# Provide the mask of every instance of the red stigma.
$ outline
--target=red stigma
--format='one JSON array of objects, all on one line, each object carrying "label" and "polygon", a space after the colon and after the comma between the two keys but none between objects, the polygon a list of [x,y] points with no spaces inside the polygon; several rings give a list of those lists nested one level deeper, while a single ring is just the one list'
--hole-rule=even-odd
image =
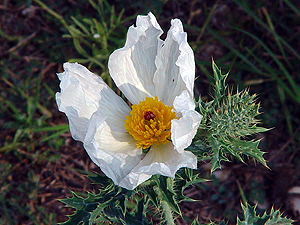
[{"label": "red stigma", "polygon": [[145,111],[144,118],[144,119],[150,121],[150,119],[154,119],[155,117],[156,116],[152,113],[154,112],[148,111],[146,113]]}]

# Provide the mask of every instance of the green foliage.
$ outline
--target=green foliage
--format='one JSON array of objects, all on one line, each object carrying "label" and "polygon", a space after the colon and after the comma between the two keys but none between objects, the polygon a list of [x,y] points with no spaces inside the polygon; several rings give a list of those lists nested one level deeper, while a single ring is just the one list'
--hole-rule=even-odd
[{"label": "green foliage", "polygon": [[[279,86],[280,84],[294,100],[300,103],[299,87],[288,71],[287,67],[285,67],[283,62],[279,60],[276,54],[273,49],[271,49],[264,43],[258,38],[254,35],[247,32],[243,30],[238,30],[243,32],[251,37],[260,44],[263,49],[267,52],[274,61],[276,66],[278,66],[279,70],[278,72],[274,71],[274,68],[270,68],[262,59],[258,58],[258,62],[262,64],[264,69],[268,69],[270,71],[269,76],[270,76],[279,82]],[[265,22],[258,17],[249,6],[245,1],[235,1],[235,3],[242,7],[244,11],[248,13],[248,15],[252,17],[263,29],[271,33],[274,40],[275,40],[276,46],[279,50],[283,57],[283,61],[289,65],[287,66],[291,66],[290,62],[287,59],[287,54],[291,54],[295,56],[299,61],[300,56],[296,50],[283,38],[277,33],[273,25],[272,19],[270,17],[268,11],[264,8],[263,12],[267,22]],[[283,74],[288,82],[288,85],[281,80],[275,77],[279,75]],[[292,4],[288,5],[293,9],[295,9]],[[285,2],[289,3],[288,1]]]},{"label": "green foliage", "polygon": [[[233,0],[234,4],[244,13],[249,17],[249,20],[236,20],[236,18],[230,17],[231,23],[226,31],[212,29],[210,26],[206,26],[206,30],[218,43],[218,45],[223,46],[229,50],[229,53],[219,60],[219,63],[226,62],[221,66],[228,68],[227,62],[231,62],[229,68],[233,66],[240,69],[240,73],[251,73],[261,76],[255,81],[248,81],[245,83],[260,82],[266,82],[266,77],[270,78],[274,81],[295,101],[299,103],[299,88],[297,76],[295,76],[299,67],[298,63],[300,56],[295,47],[295,41],[299,35],[294,35],[295,31],[294,26],[289,23],[292,21],[296,24],[300,22],[299,9],[287,0],[283,1],[287,4],[283,7],[282,16],[278,16],[274,10],[268,10],[269,3],[259,4],[250,4],[244,0]],[[228,41],[228,36],[233,32],[238,34],[238,43],[235,43],[236,40]],[[206,74],[203,65],[208,63],[197,61],[197,63]],[[200,46],[204,48],[197,38],[196,46]],[[276,7],[280,4],[277,0],[272,4]],[[243,85],[239,76],[234,77]],[[250,22],[252,25],[251,29],[248,28]],[[197,28],[199,33],[204,31]],[[286,12],[290,12],[293,10],[295,14]],[[260,53],[265,52],[265,54]]]},{"label": "green foliage", "polygon": [[94,182],[102,186],[98,194],[90,193],[85,197],[81,197],[74,192],[72,198],[63,199],[59,200],[68,206],[75,209],[74,214],[69,216],[69,220],[63,223],[63,225],[76,224],[106,224],[108,221],[114,224],[149,224],[145,216],[145,208],[147,205],[144,198],[137,195],[134,191],[130,191],[114,185],[112,181],[105,176],[98,174],[91,176],[89,176]]},{"label": "green foliage", "polygon": [[[225,10],[224,12],[226,19],[220,22],[220,27],[211,19],[210,15],[213,15],[213,19],[218,20],[218,0],[214,6],[208,9],[207,18],[203,27],[192,26],[190,30],[195,32],[194,34],[197,38],[193,44],[195,51],[210,48],[212,41],[217,49],[222,49],[222,55],[218,57],[218,51],[215,51],[214,55],[217,59],[218,65],[225,69],[237,68],[237,70],[231,77],[243,88],[248,85],[252,85],[257,90],[261,90],[262,97],[266,97],[265,105],[272,105],[267,113],[262,116],[266,119],[274,124],[278,116],[274,117],[270,116],[274,108],[274,102],[280,101],[281,107],[278,109],[284,113],[290,137],[295,131],[294,125],[297,120],[293,119],[292,115],[296,113],[289,100],[292,99],[296,105],[300,103],[300,89],[298,72],[300,68],[299,59],[298,43],[299,35],[296,28],[300,21],[300,13],[297,1],[284,0],[266,1],[259,1],[251,2],[243,0],[233,0],[232,3],[235,13]],[[207,69],[210,65],[210,61],[200,60],[196,59],[196,63],[202,72],[210,79],[210,74]],[[229,8],[228,4],[224,5]]]},{"label": "green foliage", "polygon": [[227,223],[223,221],[222,221],[218,223],[212,222],[205,224],[200,224],[198,221],[198,219],[196,219],[190,224],[193,225],[226,225]]},{"label": "green foliage", "polygon": [[116,49],[124,45],[124,40],[127,30],[122,24],[137,16],[132,14],[132,17],[123,18],[124,9],[119,13],[117,14],[113,6],[110,5],[107,0],[87,0],[97,14],[96,18],[90,17],[85,17],[81,18],[78,16],[71,16],[72,22],[69,24],[63,17],[52,10],[45,4],[39,0],[33,0],[61,23],[69,33],[64,35],[65,38],[71,38],[75,48],[82,58],[74,58],[67,61],[72,62],[77,62],[85,65],[90,69],[95,66],[99,68],[92,70],[97,72],[111,88],[112,86],[111,80],[108,73],[107,62],[110,54]]},{"label": "green foliage", "polygon": [[156,181],[157,185],[157,189],[156,189],[159,194],[158,195],[161,200],[166,202],[174,212],[180,215],[181,215],[181,212],[178,204],[175,198],[175,192],[173,188],[173,179],[169,177],[159,176],[155,176],[157,177]]},{"label": "green foliage", "polygon": [[[155,205],[159,205],[159,199],[168,203],[173,212],[181,216],[181,212],[178,203],[185,201],[192,201],[194,200],[187,197],[182,192],[190,185],[206,181],[207,180],[199,178],[199,173],[195,170],[187,168],[182,168],[176,173],[175,180],[169,177],[161,176],[153,176],[153,177],[157,185],[153,185],[150,192],[155,193],[156,197],[154,201],[152,196],[151,199]],[[145,193],[149,195],[149,191]]]},{"label": "green foliage", "polygon": [[[256,210],[256,206],[252,206],[247,203],[245,207],[242,203],[241,205],[242,207],[244,220],[242,222],[238,217],[237,220],[237,225],[273,225],[278,224],[287,225],[291,225],[294,221],[285,217],[282,217],[282,213],[278,210],[274,211],[273,207],[268,215],[266,212],[261,216],[257,215]],[[206,224],[201,224],[204,225],[224,225],[228,224],[224,221],[222,221],[218,223],[213,222]],[[201,225],[198,221],[197,217],[191,224],[192,225]]]},{"label": "green foliage", "polygon": [[105,0],[98,0],[97,3],[93,0],[89,0],[90,5],[96,10],[98,14],[97,18],[79,18],[71,17],[73,23],[68,26],[69,35],[64,35],[64,37],[71,38],[73,39],[74,46],[77,51],[83,58],[74,58],[69,60],[69,62],[76,62],[88,65],[89,69],[95,65],[101,68],[100,76],[111,86],[111,82],[107,68],[107,63],[109,56],[112,52],[114,50],[120,47],[124,44],[124,38],[127,30],[121,25],[125,22],[133,18],[134,17],[128,17],[124,20],[122,17],[124,10],[123,10],[117,15],[113,7]]},{"label": "green foliage", "polygon": [[[27,70],[41,65],[30,64],[25,68],[17,68],[20,70],[15,73],[22,78],[22,73],[26,73],[26,79],[16,80],[11,78],[8,71],[13,68],[6,67],[2,69],[2,80],[9,85],[9,88],[3,89],[0,98],[0,104],[2,111],[0,112],[0,116],[4,118],[4,114],[10,118],[9,122],[3,124],[3,129],[16,129],[12,140],[7,140],[5,146],[0,146],[0,152],[8,153],[10,151],[16,150],[16,147],[31,147],[30,152],[33,152],[35,147],[45,142],[48,142],[59,136],[69,130],[69,126],[65,124],[63,125],[49,125],[48,121],[52,116],[52,112],[48,110],[49,106],[54,104],[54,95],[50,87],[42,83],[42,74],[37,75],[36,77],[28,76]],[[35,159],[42,160],[42,158],[35,158],[40,156],[38,155],[32,155]],[[41,95],[46,96],[47,100],[40,97]],[[30,141],[30,145],[25,141]],[[50,98],[53,101],[49,101]]]},{"label": "green foliage", "polygon": [[261,216],[257,215],[256,212],[256,206],[252,206],[247,203],[246,207],[242,204],[243,213],[244,221],[241,221],[238,217],[237,220],[237,225],[273,225],[278,224],[291,225],[293,222],[293,220],[282,217],[282,213],[278,210],[275,211],[273,207],[269,214],[265,213]]},{"label": "green foliage", "polygon": [[105,183],[109,183],[109,185],[105,186],[101,189],[99,189],[99,194],[89,193],[87,197],[81,197],[74,193],[72,197],[70,198],[59,200],[68,206],[75,209],[74,214],[69,216],[69,220],[63,223],[63,225],[76,224],[105,224],[109,222],[113,224],[149,224],[145,216],[145,207],[147,204],[144,198],[136,196],[134,196],[134,192],[115,186],[112,181],[105,177],[106,176],[97,175],[97,180],[101,180]]},{"label": "green foliage", "polygon": [[98,174],[90,175],[89,178],[96,184],[100,185],[99,193],[88,193],[87,196],[83,197],[73,192],[71,198],[63,199],[59,200],[67,206],[75,209],[74,214],[69,216],[69,220],[63,223],[63,225],[76,224],[102,224],[109,222],[113,224],[151,224],[152,222],[147,221],[146,215],[149,213],[155,215],[162,210],[162,203],[167,204],[170,208],[172,214],[174,213],[179,216],[181,216],[181,212],[178,203],[182,201],[193,201],[193,200],[184,196],[183,191],[189,185],[205,181],[205,180],[198,177],[197,171],[186,168],[182,168],[177,172],[175,179],[158,175],[153,176],[151,179],[145,182],[133,191],[130,191],[115,185],[110,179],[103,175]]},{"label": "green foliage", "polygon": [[[0,201],[0,224],[16,224],[20,223],[19,218],[23,218],[23,223],[46,224],[57,224],[56,217],[53,211],[49,211],[49,207],[38,203],[45,192],[43,192],[41,182],[43,175],[43,168],[61,156],[58,154],[58,149],[65,140],[59,136],[69,130],[69,126],[65,124],[61,125],[54,125],[52,120],[53,116],[54,107],[54,97],[51,93],[51,88],[45,84],[45,78],[43,71],[45,64],[42,62],[21,60],[16,55],[11,55],[0,60],[1,69],[0,70],[1,77],[0,98],[0,125],[1,129],[0,142],[1,174],[0,181],[1,192]],[[39,172],[37,168],[42,168]]]},{"label": "green foliage", "polygon": [[[256,95],[250,95],[247,90],[233,94],[232,91],[227,93],[226,79],[229,74],[222,74],[220,70],[213,61],[213,67],[214,81],[215,79],[213,100],[207,103],[202,102],[198,102],[198,109],[203,118],[195,139],[196,140],[189,149],[195,153],[200,158],[206,157],[211,159],[212,166],[211,171],[221,168],[220,161],[228,161],[227,155],[230,155],[243,162],[242,155],[245,155],[251,157],[266,166],[267,166],[263,156],[264,153],[258,149],[259,141],[250,137],[257,133],[267,131],[267,129],[256,126],[259,122],[256,118],[259,114],[259,104],[255,104]],[[199,155],[200,151],[193,151],[193,149],[202,149],[202,152],[206,155]]]},{"label": "green foliage", "polygon": [[188,168],[182,168],[176,173],[176,177],[175,177],[173,186],[174,186],[175,197],[178,203],[179,202],[180,203],[182,201],[194,201],[193,199],[186,197],[183,193],[183,192],[188,186],[199,183],[204,182],[208,181],[207,180],[202,178],[199,178],[199,173],[197,170],[193,170]]}]

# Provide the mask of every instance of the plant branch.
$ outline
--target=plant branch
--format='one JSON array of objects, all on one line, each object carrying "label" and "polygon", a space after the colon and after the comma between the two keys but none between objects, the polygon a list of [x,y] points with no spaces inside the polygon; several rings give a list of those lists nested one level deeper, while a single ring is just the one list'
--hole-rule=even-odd
[{"label": "plant branch", "polygon": [[162,200],[161,202],[162,210],[163,208],[163,213],[164,213],[167,224],[168,225],[175,225],[174,220],[172,215],[172,211],[170,207],[166,201]]}]

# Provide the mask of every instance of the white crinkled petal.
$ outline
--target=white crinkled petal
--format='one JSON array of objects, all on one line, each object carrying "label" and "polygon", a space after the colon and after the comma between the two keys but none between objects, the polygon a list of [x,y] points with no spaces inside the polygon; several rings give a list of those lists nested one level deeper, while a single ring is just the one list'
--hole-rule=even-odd
[{"label": "white crinkled petal", "polygon": [[[144,174],[140,176],[134,176],[130,175],[133,168],[135,166],[140,162],[141,158],[137,156],[133,156],[126,154],[110,152],[98,147],[97,142],[91,142],[93,143],[85,144],[84,146],[93,162],[100,167],[103,172],[110,178],[111,178],[116,185],[123,187],[130,190],[134,188],[143,182],[151,177],[151,175],[146,175]],[[97,154],[101,154],[101,157],[98,157]]]},{"label": "white crinkled petal", "polygon": [[129,114],[130,109],[122,99],[114,93],[100,77],[94,74],[82,65],[75,63],[64,63],[64,72],[57,75],[61,81],[60,85],[61,91],[60,93],[56,93],[56,100],[60,111],[66,113],[70,124],[70,130],[73,137],[76,140],[84,141],[85,136],[87,132],[90,119],[93,113],[100,108],[103,113],[108,119],[116,117],[124,120],[125,116]]},{"label": "white crinkled petal", "polygon": [[[124,127],[124,118],[115,117],[110,119],[102,114],[100,107],[99,110],[94,113],[91,118],[90,121],[87,134],[84,143],[87,144],[93,142],[97,143],[100,149],[109,152],[119,153],[126,154],[135,156],[143,154],[140,148],[136,148],[136,141],[127,131]],[[101,157],[101,153],[97,152],[93,156],[100,158]]]},{"label": "white crinkled petal", "polygon": [[201,121],[202,117],[199,113],[194,110],[195,106],[193,100],[187,91],[183,91],[180,95],[176,97],[174,101],[173,106],[177,114],[181,117],[177,120],[171,120],[171,139],[175,149],[180,152],[183,152],[185,148],[187,148],[191,143],[196,133]]},{"label": "white crinkled petal", "polygon": [[146,174],[151,175],[158,174],[170,177],[174,177],[177,170],[182,167],[188,167],[194,169],[197,167],[197,159],[195,155],[190,152],[186,151],[180,152],[174,151],[174,147],[170,141],[169,143],[161,145],[153,145],[149,151],[142,160],[132,171],[133,174]]},{"label": "white crinkled petal", "polygon": [[174,100],[173,104],[172,104],[176,112],[181,112],[185,111],[194,110],[195,108],[195,104],[193,99],[189,93],[188,91],[184,91],[179,94],[181,95],[176,96]]},{"label": "white crinkled petal", "polygon": [[193,97],[193,91],[195,75],[195,68],[194,55],[192,50],[187,41],[187,34],[183,31],[183,27],[181,22],[178,18],[171,21],[171,27],[167,34],[167,37],[162,48],[158,54],[155,62],[157,70],[154,76],[154,81],[156,90],[156,94],[161,101],[166,105],[172,105],[175,97],[179,95],[182,91],[187,90]]},{"label": "white crinkled petal", "polygon": [[195,155],[190,152],[186,151],[179,153],[178,151],[174,151],[174,147],[171,142],[166,144],[157,146],[153,145],[149,151],[145,156],[131,171],[128,175],[123,178],[123,179],[118,185],[125,188],[130,189],[134,189],[136,186],[150,178],[153,175],[158,174],[174,178],[177,170],[183,167],[189,167],[187,168],[197,169],[197,159]]},{"label": "white crinkled petal", "polygon": [[[113,180],[115,184],[124,187],[128,189],[132,189],[151,176],[142,179],[138,177],[124,180],[131,172],[135,166],[139,164],[142,156],[142,152],[140,148],[136,148],[136,142],[131,135],[130,135],[120,127],[120,129],[113,126],[111,126],[113,121],[107,122],[107,117],[102,116],[100,110],[94,113],[91,119],[86,137],[84,141],[84,146],[87,152],[94,163],[99,166],[104,173]],[[117,119],[113,124],[121,122]],[[124,125],[124,120],[122,124]]]},{"label": "white crinkled petal", "polygon": [[132,104],[136,104],[145,99],[145,97],[155,97],[155,90],[153,81],[153,77],[156,70],[155,59],[158,49],[161,49],[162,42],[158,37],[163,33],[153,14],[150,13],[146,16],[137,16],[136,27],[132,26],[129,29],[127,35],[126,43],[124,47],[113,52],[109,57],[108,66],[110,74],[114,81],[118,87]]}]

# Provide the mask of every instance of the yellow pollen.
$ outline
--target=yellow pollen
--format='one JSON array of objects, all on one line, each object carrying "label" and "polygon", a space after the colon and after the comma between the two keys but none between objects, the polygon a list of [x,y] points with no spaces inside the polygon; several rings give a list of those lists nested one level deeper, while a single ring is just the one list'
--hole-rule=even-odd
[{"label": "yellow pollen", "polygon": [[172,106],[165,106],[162,102],[158,100],[157,96],[153,97],[155,98],[147,97],[137,105],[133,105],[129,116],[126,116],[125,125],[124,125],[129,134],[137,141],[136,146],[140,148],[146,149],[150,147],[154,144],[158,145],[161,144],[165,144],[170,141],[171,131],[171,120],[178,119],[174,111]]}]

